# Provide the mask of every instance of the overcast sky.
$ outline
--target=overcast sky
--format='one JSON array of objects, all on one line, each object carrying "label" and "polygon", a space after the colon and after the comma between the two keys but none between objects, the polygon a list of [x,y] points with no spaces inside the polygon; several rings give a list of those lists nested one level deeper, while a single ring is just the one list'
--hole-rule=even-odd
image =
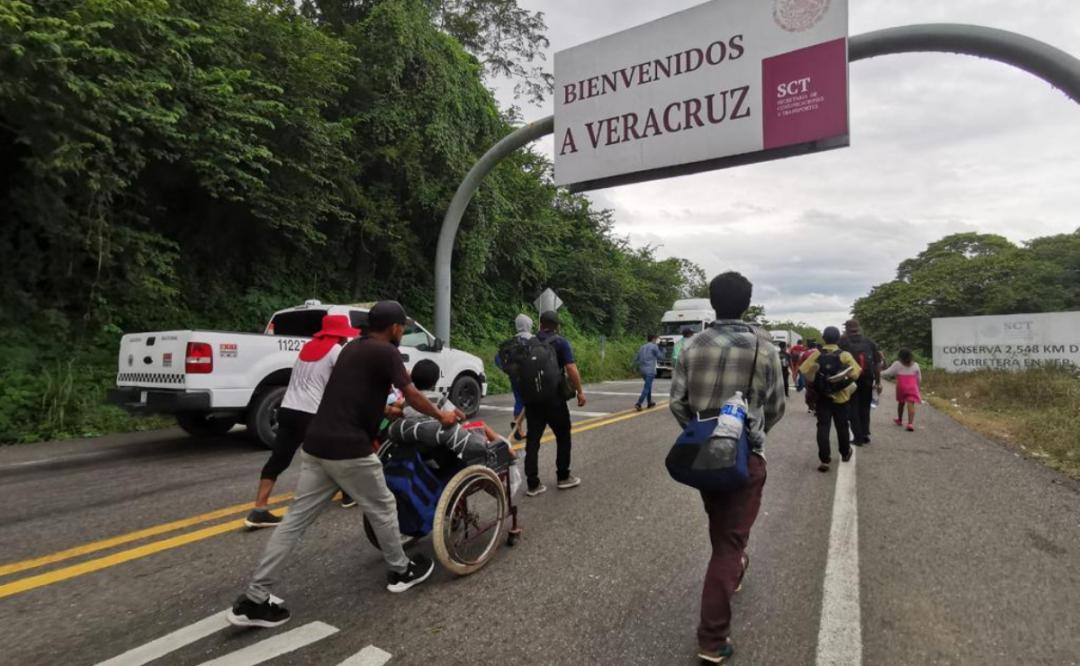
[{"label": "overcast sky", "polygon": [[[844,321],[854,301],[874,285],[892,279],[899,261],[917,254],[927,243],[953,232],[974,231],[1003,234],[1015,242],[1039,236],[1072,231],[1080,227],[1080,107],[1041,80],[1000,63],[947,54],[894,55],[851,64],[851,147],[820,154],[679,178],[595,191],[589,195],[598,206],[614,209],[618,232],[636,243],[656,246],[660,255],[685,257],[698,263],[711,275],[726,269],[741,270],[755,285],[754,302],[764,305],[770,318],[803,320],[819,327]],[[851,36],[875,29],[928,22],[974,23],[1021,32],[1080,56],[1080,1],[1071,0],[849,0]],[[695,0],[519,0],[522,7],[545,12],[552,53],[701,3]],[[531,107],[513,99],[512,86],[498,86],[500,102],[522,106],[526,121],[551,114],[553,106]],[[536,145],[551,156],[551,138]]]}]

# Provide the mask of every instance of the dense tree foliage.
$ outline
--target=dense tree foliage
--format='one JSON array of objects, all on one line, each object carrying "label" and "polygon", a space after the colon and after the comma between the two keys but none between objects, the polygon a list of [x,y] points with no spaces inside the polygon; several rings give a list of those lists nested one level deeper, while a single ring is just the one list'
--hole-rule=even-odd
[{"label": "dense tree foliage", "polygon": [[943,317],[1049,312],[1080,309],[1080,232],[1076,233],[1038,238],[1018,247],[1001,236],[970,233],[952,235],[931,244],[916,257],[900,263],[896,280],[874,287],[870,294],[856,302],[853,312],[869,333],[887,350],[906,346],[929,356],[931,349],[931,319]]},{"label": "dense tree foliage", "polygon": [[[68,363],[85,349],[95,350],[93,372],[106,372],[121,331],[200,326],[260,331],[270,311],[315,296],[331,302],[397,297],[424,319],[431,317],[434,248],[444,210],[460,180],[480,154],[512,129],[482,81],[484,72],[525,75],[543,31],[542,16],[522,12],[512,0],[312,0],[0,0],[0,328],[21,350],[3,372],[10,410],[40,402],[39,386],[16,382],[16,371],[40,379],[39,367],[57,360]],[[546,286],[560,291],[579,330],[611,336],[643,333],[680,294],[693,270],[678,260],[657,261],[649,249],[632,248],[612,232],[610,215],[551,185],[549,162],[535,152],[521,151],[490,176],[465,215],[455,259],[454,329],[461,339],[484,340],[503,335],[512,316]],[[68,367],[78,377],[91,371]]]}]

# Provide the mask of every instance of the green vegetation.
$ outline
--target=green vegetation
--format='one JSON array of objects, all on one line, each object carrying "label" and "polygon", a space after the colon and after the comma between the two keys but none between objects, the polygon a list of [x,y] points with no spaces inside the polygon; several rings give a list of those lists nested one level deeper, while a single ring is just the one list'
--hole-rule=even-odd
[{"label": "green vegetation", "polygon": [[[512,0],[101,0],[0,0],[0,329],[7,357],[0,371],[0,443],[70,436],[134,427],[126,416],[100,404],[115,372],[115,353],[122,332],[188,327],[260,331],[271,311],[316,297],[328,302],[355,302],[395,296],[421,320],[431,320],[434,249],[444,208],[474,159],[510,130],[514,111],[501,111],[482,81],[484,72],[515,75],[530,98],[544,95],[549,82],[533,66],[544,29],[542,15],[521,11]],[[454,344],[485,349],[509,334],[511,318],[547,286],[558,290],[573,315],[587,377],[616,371],[623,343],[610,342],[605,367],[590,362],[586,339],[639,340],[676,298],[700,287],[700,271],[680,260],[658,261],[650,249],[634,248],[612,233],[610,216],[551,184],[551,165],[536,152],[521,151],[489,176],[464,218],[455,260]]]},{"label": "green vegetation", "polygon": [[949,373],[936,369],[923,371],[925,390],[931,404],[952,416],[965,425],[1039,460],[1076,478],[1080,478],[1080,381],[1074,372],[1059,367],[1018,373],[983,371],[968,373]]},{"label": "green vegetation", "polygon": [[900,264],[896,280],[874,287],[870,294],[855,303],[853,311],[868,334],[877,341],[888,357],[904,346],[928,356],[931,352],[931,320],[936,317],[947,317],[1064,311],[1080,309],[1080,229],[1073,233],[1034,239],[1019,247],[1000,236],[969,233],[952,235],[931,244],[919,255]]}]

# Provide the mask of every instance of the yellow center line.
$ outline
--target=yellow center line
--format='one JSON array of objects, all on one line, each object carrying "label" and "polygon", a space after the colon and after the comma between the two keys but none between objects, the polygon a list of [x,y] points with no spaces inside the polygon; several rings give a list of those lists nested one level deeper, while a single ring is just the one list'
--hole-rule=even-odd
[{"label": "yellow center line", "polygon": [[90,573],[181,546],[232,531],[244,525],[243,518],[161,540],[109,555],[45,573],[27,577],[0,586],[0,598],[2,598]]},{"label": "yellow center line", "polygon": [[[82,545],[36,558],[0,565],[0,576],[6,575],[55,563],[158,535],[247,511],[253,508],[253,502],[248,502],[179,520],[154,526],[126,534]],[[294,496],[291,492],[269,498],[270,503],[275,504],[289,500]]]},{"label": "yellow center line", "polygon": [[[0,598],[6,597],[94,572],[233,531],[245,525],[243,519],[238,519],[139,546],[44,573],[31,576],[0,585]],[[90,553],[114,546],[241,512],[251,508],[252,503],[245,503],[100,541],[94,542],[34,559],[10,564],[0,568],[0,573],[12,573]],[[580,422],[574,426],[573,433],[585,432],[649,414],[655,410],[645,410],[641,412],[629,411]],[[291,493],[270,498],[273,504],[292,498]],[[554,442],[554,436],[546,436],[541,443]]]}]

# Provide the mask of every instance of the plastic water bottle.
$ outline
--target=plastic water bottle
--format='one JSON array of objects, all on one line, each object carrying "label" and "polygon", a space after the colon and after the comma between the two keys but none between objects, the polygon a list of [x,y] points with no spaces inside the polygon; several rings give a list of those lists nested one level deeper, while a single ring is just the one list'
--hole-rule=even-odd
[{"label": "plastic water bottle", "polygon": [[713,433],[713,438],[727,438],[738,440],[743,432],[747,415],[747,406],[741,391],[737,392],[722,406],[717,425]]}]

